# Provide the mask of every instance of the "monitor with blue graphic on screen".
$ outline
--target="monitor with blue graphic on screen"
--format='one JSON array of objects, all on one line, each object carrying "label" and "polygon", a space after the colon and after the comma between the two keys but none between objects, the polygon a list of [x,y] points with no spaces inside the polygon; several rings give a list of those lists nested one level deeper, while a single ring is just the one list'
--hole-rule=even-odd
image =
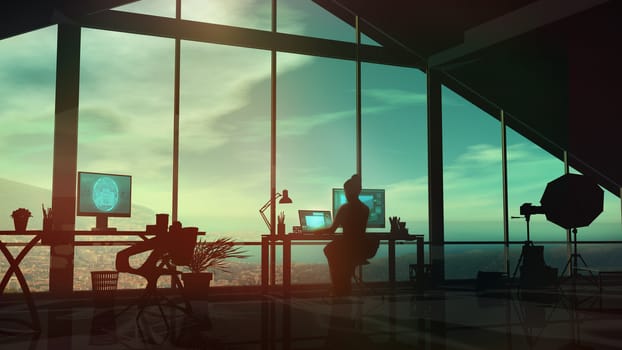
[{"label": "monitor with blue graphic on screen", "polygon": [[[370,210],[367,226],[369,228],[384,228],[386,219],[385,214],[385,189],[362,189],[359,198]],[[333,206],[333,212],[335,216],[340,207],[347,202],[344,189],[342,188],[333,188],[332,192]]]},{"label": "monitor with blue graphic on screen", "polygon": [[76,216],[95,216],[97,221],[94,230],[109,230],[107,223],[107,217],[131,217],[131,176],[127,175],[112,174],[88,172],[78,172],[77,205]]}]

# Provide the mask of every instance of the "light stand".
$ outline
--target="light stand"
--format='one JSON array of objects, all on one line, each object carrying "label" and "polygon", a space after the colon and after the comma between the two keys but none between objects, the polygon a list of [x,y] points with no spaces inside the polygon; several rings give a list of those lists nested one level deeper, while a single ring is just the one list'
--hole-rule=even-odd
[{"label": "light stand", "polygon": [[[279,204],[289,204],[293,202],[288,194],[288,190],[284,189],[282,192],[283,194],[276,192],[273,197],[268,200],[259,210],[260,215],[267,226],[269,230],[271,238],[275,238],[275,234],[273,228],[272,222],[265,216],[265,211],[273,205],[274,201],[280,198]],[[270,268],[269,272],[270,278],[270,285],[274,285],[276,281],[275,282],[276,270],[276,245],[274,240],[270,238],[270,250],[269,254],[270,258],[269,262]]]},{"label": "light stand", "polygon": [[570,276],[573,280],[575,282],[577,274],[578,263],[579,259],[583,264],[583,266],[587,267],[587,264],[580,254],[577,253],[577,230],[578,229],[574,228],[570,231],[573,233],[573,252],[569,258],[561,274],[563,276],[569,266],[570,268]]}]

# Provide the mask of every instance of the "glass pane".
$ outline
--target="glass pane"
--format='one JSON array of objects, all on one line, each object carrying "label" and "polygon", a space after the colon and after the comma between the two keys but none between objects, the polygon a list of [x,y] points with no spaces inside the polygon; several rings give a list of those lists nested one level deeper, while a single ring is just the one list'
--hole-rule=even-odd
[{"label": "glass pane", "polygon": [[[132,175],[132,218],[111,218],[108,225],[126,230],[144,230],[146,224],[155,224],[155,213],[171,213],[172,165],[173,65],[174,40],[105,31],[83,29],[82,34],[80,106],[78,161],[78,170]],[[80,217],[75,224],[78,229],[90,229],[94,222],[94,218]]]},{"label": "glass pane", "polygon": [[389,231],[390,227],[388,216],[397,216],[406,223],[409,233],[428,234],[427,143],[426,78],[420,70],[371,64],[362,64],[362,173],[364,187],[373,188],[381,188],[386,190],[386,228],[375,231]]},{"label": "glass pane", "polygon": [[470,241],[478,240],[503,241],[502,206],[501,139],[499,121],[448,89],[442,88],[443,123],[444,199],[445,241]]},{"label": "glass pane", "polygon": [[[518,217],[509,221],[509,237],[511,241],[523,241],[527,239],[527,221],[520,214],[520,206],[526,203],[530,203],[534,206],[540,206],[540,200],[545,189],[547,183],[564,174],[564,163],[514,131],[508,128],[507,133],[508,204],[510,216]],[[566,241],[566,233],[564,229],[546,220],[545,215],[530,215],[529,226],[530,237],[531,241],[553,240]]]},{"label": "glass pane", "polygon": [[[618,240],[622,240],[622,235],[620,229],[621,212],[620,205],[620,199],[609,191],[601,187],[603,191],[603,209],[589,225],[584,227],[578,228],[577,233],[577,241]],[[582,174],[571,166],[569,173]],[[576,203],[574,204],[583,207],[587,204],[581,203]]]},{"label": "glass pane", "polygon": [[[329,271],[323,249],[327,243],[325,242],[304,242],[308,244],[302,244],[298,245],[294,243],[292,246],[291,285],[302,284],[330,283]],[[280,264],[280,260],[276,263]]]},{"label": "glass pane", "polygon": [[284,33],[351,42],[355,42],[355,31],[353,27],[327,11],[312,1],[283,1],[278,2],[277,17],[277,31]]},{"label": "glass pane", "polygon": [[194,21],[206,22],[239,27],[267,30],[271,29],[271,0],[238,0],[234,1],[224,0],[184,0],[182,3],[182,19]]},{"label": "glass pane", "polygon": [[[42,229],[41,203],[47,207],[51,206],[51,199],[53,152],[56,60],[56,41],[57,29],[55,25],[47,28],[8,38],[0,41],[0,127],[0,167],[2,171],[0,182],[0,191],[4,200],[0,200],[0,230],[14,230],[13,222],[10,217],[12,211],[18,208],[28,208],[33,215],[28,224],[28,229]],[[8,239],[0,237],[4,242]]]},{"label": "glass pane", "polygon": [[[34,246],[24,258],[20,264],[20,269],[24,275],[29,288],[31,292],[45,292],[49,291],[49,268],[50,246]],[[16,277],[13,273],[6,287],[5,293],[22,293],[22,290]],[[7,271],[9,264],[3,254],[0,260],[0,276],[4,276]],[[13,257],[17,257],[23,249],[23,246],[12,246],[7,248],[11,253]],[[27,240],[22,237],[11,241],[18,241],[27,244]],[[0,237],[6,244],[7,238],[11,239],[12,237]]]},{"label": "glass pane", "polygon": [[179,218],[185,226],[196,226],[212,235],[225,235],[236,239],[258,241],[266,229],[258,213],[259,208],[268,200],[270,163],[270,53],[265,51],[183,41],[181,47],[180,153],[179,178]]},{"label": "glass pane", "polygon": [[[396,281],[410,281],[410,264],[417,264],[417,249],[415,241],[406,241],[404,242],[399,242],[396,246],[396,260],[395,264],[396,268]],[[430,258],[426,256],[428,253],[429,249],[427,245],[424,248],[424,263],[427,263]]]},{"label": "glass pane", "polygon": [[496,245],[487,244],[475,245],[447,245],[445,248],[445,263],[446,267],[445,276],[446,279],[476,279],[478,271],[491,272],[505,272],[505,267],[504,248],[502,244]]},{"label": "glass pane", "polygon": [[277,211],[285,211],[287,230],[291,230],[291,226],[299,224],[297,209],[332,210],[332,188],[342,187],[345,180],[356,172],[354,66],[353,62],[288,54],[278,54],[277,111],[277,191],[287,187],[294,204],[278,206]]},{"label": "glass pane", "polygon": [[[176,8],[176,1],[172,0],[140,0],[116,8],[113,10],[149,15],[174,18],[177,15],[175,14]],[[188,0],[183,0],[182,5]]]},{"label": "glass pane", "polygon": [[585,240],[622,240],[621,223],[621,203],[620,198],[603,188],[604,194],[603,211],[590,225],[587,229],[589,228],[589,237],[581,237]]}]

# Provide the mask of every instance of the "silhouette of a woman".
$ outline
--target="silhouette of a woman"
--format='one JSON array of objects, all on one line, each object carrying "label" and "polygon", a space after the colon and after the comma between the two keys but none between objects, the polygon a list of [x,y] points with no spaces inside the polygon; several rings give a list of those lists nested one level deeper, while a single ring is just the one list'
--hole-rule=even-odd
[{"label": "silhouette of a woman", "polygon": [[363,251],[365,242],[364,237],[369,214],[369,208],[359,200],[359,196],[361,189],[361,180],[359,175],[355,174],[344,183],[344,188],[347,202],[339,208],[330,227],[316,231],[318,233],[328,233],[333,234],[339,226],[343,228],[343,236],[337,237],[324,248],[324,252],[327,258],[331,278],[333,295],[338,296],[345,296],[350,294],[351,290],[351,280],[355,267],[365,260]]}]

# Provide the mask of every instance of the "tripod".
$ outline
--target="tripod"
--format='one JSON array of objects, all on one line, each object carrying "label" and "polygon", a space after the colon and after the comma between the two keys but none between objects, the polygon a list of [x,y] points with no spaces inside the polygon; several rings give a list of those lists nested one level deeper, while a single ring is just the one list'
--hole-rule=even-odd
[{"label": "tripod", "polygon": [[579,259],[583,264],[583,266],[587,267],[587,264],[581,255],[577,253],[577,229],[573,228],[571,232],[573,233],[573,252],[569,258],[561,274],[562,277],[570,266],[570,276],[573,280],[573,283],[576,279],[577,271]]},{"label": "tripod", "polygon": [[[515,269],[512,276],[512,281],[514,281],[519,268],[525,257],[524,258],[525,251],[524,247],[526,247],[533,246],[533,242],[530,239],[530,214],[526,213],[524,216],[526,223],[526,229],[527,239],[524,244],[522,249],[521,250],[521,254],[515,267]],[[513,216],[512,219],[521,218],[520,216]]]}]

